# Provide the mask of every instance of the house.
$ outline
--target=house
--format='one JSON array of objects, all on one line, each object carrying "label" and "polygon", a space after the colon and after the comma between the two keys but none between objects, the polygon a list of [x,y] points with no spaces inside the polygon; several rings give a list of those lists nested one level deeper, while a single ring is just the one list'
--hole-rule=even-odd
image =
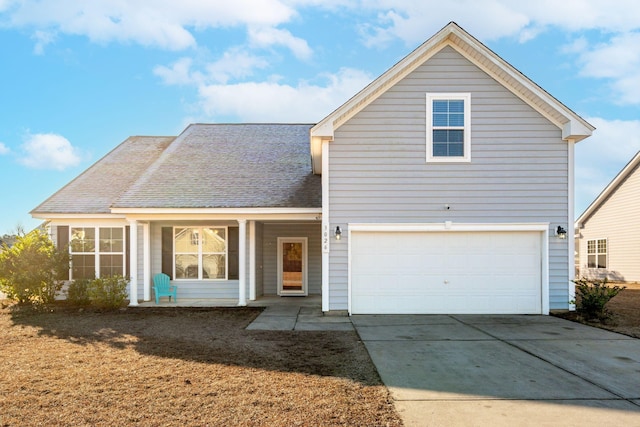
[{"label": "house", "polygon": [[578,261],[577,265],[580,277],[631,282],[640,282],[640,230],[637,226],[637,215],[640,208],[640,151],[631,160],[577,219],[575,226],[576,230]]},{"label": "house", "polygon": [[567,309],[573,293],[572,270],[573,239],[555,233],[573,223],[573,145],[592,134],[592,126],[452,22],[317,124],[194,124],[177,137],[131,137],[31,212],[34,217],[50,221],[52,237],[61,245],[69,244],[73,260],[70,278],[122,272],[131,277],[132,305],[150,300],[152,275],[165,271],[179,287],[180,298],[234,298],[241,305],[265,295],[298,296],[321,295],[323,310],[351,313],[547,313],[552,309]]}]

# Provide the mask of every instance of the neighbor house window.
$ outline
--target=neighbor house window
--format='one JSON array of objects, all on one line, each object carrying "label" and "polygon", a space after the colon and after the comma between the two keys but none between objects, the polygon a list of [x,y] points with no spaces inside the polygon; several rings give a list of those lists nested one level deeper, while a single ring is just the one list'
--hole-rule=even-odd
[{"label": "neighbor house window", "polygon": [[192,279],[196,280],[217,279],[227,279],[227,227],[174,227],[174,278],[179,279]]},{"label": "neighbor house window", "polygon": [[470,93],[428,93],[427,98],[427,162],[470,162]]},{"label": "neighbor house window", "polygon": [[603,269],[607,268],[607,239],[599,239],[595,240],[587,240],[587,260],[588,268],[599,268]]},{"label": "neighbor house window", "polygon": [[72,262],[71,280],[120,275],[124,277],[124,227],[70,227],[70,251]]}]

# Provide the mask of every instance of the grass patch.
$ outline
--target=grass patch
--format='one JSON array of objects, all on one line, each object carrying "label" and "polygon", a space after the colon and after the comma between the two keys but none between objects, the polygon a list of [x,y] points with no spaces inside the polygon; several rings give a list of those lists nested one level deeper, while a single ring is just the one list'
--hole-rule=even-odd
[{"label": "grass patch", "polygon": [[0,425],[181,425],[402,425],[388,392],[382,383],[363,345],[354,332],[248,331],[244,329],[261,311],[255,308],[128,308],[113,312],[73,308],[57,305],[42,310],[9,306],[0,310],[0,327],[2,331],[0,381]]}]

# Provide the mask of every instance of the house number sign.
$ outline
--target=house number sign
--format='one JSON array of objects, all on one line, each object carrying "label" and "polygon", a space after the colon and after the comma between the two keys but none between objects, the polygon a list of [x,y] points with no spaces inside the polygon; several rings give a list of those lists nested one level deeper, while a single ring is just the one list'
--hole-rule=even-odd
[{"label": "house number sign", "polygon": [[329,251],[329,245],[330,237],[329,226],[328,222],[323,224],[322,239],[322,244],[323,252],[328,253]]}]

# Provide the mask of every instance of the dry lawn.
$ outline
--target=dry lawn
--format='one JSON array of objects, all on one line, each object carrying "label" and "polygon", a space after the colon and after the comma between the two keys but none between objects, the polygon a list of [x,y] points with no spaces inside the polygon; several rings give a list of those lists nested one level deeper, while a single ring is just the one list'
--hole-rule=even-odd
[{"label": "dry lawn", "polygon": [[278,332],[248,331],[244,329],[259,313],[259,309],[149,308],[124,309],[116,312],[81,311],[57,306],[44,312],[4,307],[0,312],[0,426],[59,425],[223,426],[232,425],[330,426],[335,425],[368,426],[402,425],[388,392],[383,385],[364,347],[354,332]]},{"label": "dry lawn", "polygon": [[[577,321],[597,327],[621,333],[633,337],[640,338],[640,284],[636,283],[619,283],[627,288],[610,300],[606,307],[612,314],[611,318],[603,322],[587,322],[579,318],[575,312],[565,313],[558,313],[558,316]],[[617,283],[610,283],[611,286]]]},{"label": "dry lawn", "polygon": [[634,337],[640,338],[640,284],[635,283],[623,284],[626,288],[609,302],[606,307],[612,312],[612,317],[611,321],[599,326]]}]

